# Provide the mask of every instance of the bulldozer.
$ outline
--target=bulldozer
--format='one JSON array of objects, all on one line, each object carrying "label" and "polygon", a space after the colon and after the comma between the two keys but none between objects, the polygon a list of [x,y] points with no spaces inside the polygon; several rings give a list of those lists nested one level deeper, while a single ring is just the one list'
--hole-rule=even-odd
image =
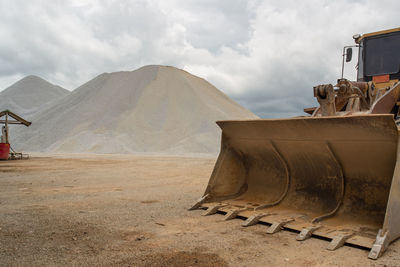
[{"label": "bulldozer", "polygon": [[[327,250],[336,250],[345,244],[369,250],[368,258],[378,259],[392,242],[400,237],[400,157],[399,143],[400,105],[400,28],[359,35],[354,35],[355,45],[343,47],[342,76],[335,85],[327,84],[315,86],[312,91],[318,102],[318,107],[303,109],[309,115],[292,118],[218,121],[218,125],[222,130],[221,149],[204,194],[190,209],[205,209],[204,215],[224,214],[224,220],[239,218],[244,220],[242,226],[250,226],[259,223],[267,225],[266,234],[273,234],[284,229],[297,232],[296,240],[303,241],[311,237],[319,237],[328,241]],[[353,48],[358,49],[357,80],[353,81],[343,78],[344,61],[351,62]]]}]

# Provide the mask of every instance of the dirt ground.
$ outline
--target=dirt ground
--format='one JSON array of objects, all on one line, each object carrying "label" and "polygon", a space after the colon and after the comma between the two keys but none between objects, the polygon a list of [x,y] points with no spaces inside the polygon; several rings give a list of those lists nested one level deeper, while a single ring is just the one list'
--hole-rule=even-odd
[{"label": "dirt ground", "polygon": [[267,236],[265,224],[244,228],[240,226],[241,220],[222,221],[223,215],[201,216],[204,211],[186,211],[190,206],[203,194],[215,161],[214,158],[108,155],[45,155],[41,154],[24,161],[0,161],[0,266],[79,265],[102,266],[400,266],[400,241],[395,242],[381,258],[376,261],[367,259],[368,251],[346,246],[334,251],[326,251],[327,241],[314,238],[301,242],[295,241],[296,233],[285,231]]}]

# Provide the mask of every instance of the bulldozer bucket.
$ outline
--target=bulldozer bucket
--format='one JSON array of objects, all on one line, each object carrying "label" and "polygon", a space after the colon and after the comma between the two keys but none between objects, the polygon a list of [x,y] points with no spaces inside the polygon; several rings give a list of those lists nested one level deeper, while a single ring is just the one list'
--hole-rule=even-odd
[{"label": "bulldozer bucket", "polygon": [[397,164],[398,146],[398,131],[392,115],[363,115],[341,117],[307,117],[273,120],[221,121],[217,122],[222,130],[221,150],[203,197],[192,208],[206,209],[205,215],[224,213],[227,220],[237,217],[246,219],[242,226],[249,226],[259,222],[270,225],[266,232],[271,234],[283,229],[298,230],[297,240],[304,240],[313,235],[331,240],[327,249],[334,250],[345,244],[349,244],[370,249],[369,258],[377,259],[391,242],[400,236],[400,168]]}]

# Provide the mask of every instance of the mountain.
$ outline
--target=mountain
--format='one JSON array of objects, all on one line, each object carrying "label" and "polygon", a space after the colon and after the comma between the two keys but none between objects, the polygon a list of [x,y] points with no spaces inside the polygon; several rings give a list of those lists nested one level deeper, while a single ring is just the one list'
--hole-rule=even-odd
[{"label": "mountain", "polygon": [[175,154],[188,153],[218,153],[220,146],[220,130],[214,122],[218,120],[235,119],[254,119],[258,117],[232,100],[208,82],[187,72],[173,67],[152,65],[143,67],[137,70],[102,74],[81,86],[49,108],[41,111],[36,115],[31,126],[17,136],[15,146],[26,151],[71,152],[115,153],[171,153]]},{"label": "mountain", "polygon": [[43,108],[69,94],[69,91],[59,86],[54,85],[37,76],[30,75],[22,79],[0,92],[0,111],[7,109],[21,116],[30,117],[41,108]]}]

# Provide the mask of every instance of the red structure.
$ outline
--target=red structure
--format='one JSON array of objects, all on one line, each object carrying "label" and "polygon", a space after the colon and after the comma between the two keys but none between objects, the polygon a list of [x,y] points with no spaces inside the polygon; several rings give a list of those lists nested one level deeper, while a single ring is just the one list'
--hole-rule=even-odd
[{"label": "red structure", "polygon": [[7,143],[0,143],[0,160],[7,160],[9,156],[10,149],[10,145]]}]

